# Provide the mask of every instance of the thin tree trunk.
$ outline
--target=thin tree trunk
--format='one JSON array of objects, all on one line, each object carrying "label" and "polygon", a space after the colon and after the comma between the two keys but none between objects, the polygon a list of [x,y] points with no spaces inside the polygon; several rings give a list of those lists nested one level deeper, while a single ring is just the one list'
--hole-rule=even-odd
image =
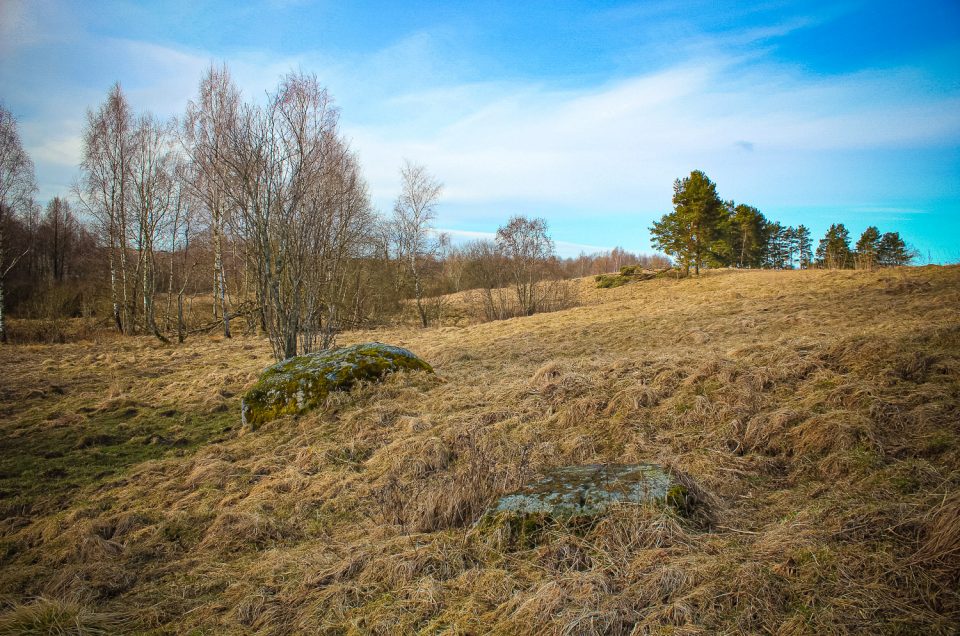
[{"label": "thin tree trunk", "polygon": [[741,252],[739,262],[739,267],[742,268],[744,267],[745,256],[746,248],[747,232],[744,228],[741,239]]},{"label": "thin tree trunk", "polygon": [[[5,319],[4,308],[4,280],[0,277],[0,343],[7,343],[7,336]],[[0,256],[2,256],[1,252]]]},{"label": "thin tree trunk", "polygon": [[[220,305],[220,310],[223,321],[223,329],[224,337],[231,338],[230,323],[230,317],[227,309],[225,296],[226,290],[225,269],[223,264],[221,238],[222,233],[216,228],[214,242],[216,275],[215,276],[215,294],[219,294],[219,298],[215,298],[214,305],[214,312],[216,318],[216,307],[218,300]],[[215,221],[215,227],[219,227],[219,221]]]},{"label": "thin tree trunk", "polygon": [[415,301],[421,322],[423,328],[428,327],[428,319],[425,308],[422,303],[422,288],[419,273],[416,264],[416,255],[412,253],[410,261],[411,270],[414,280]]},{"label": "thin tree trunk", "polygon": [[113,314],[115,325],[119,333],[124,333],[124,329],[117,289],[116,256],[115,251],[115,247],[112,240],[109,250],[109,262],[110,276],[111,298]]},{"label": "thin tree trunk", "polygon": [[171,315],[172,293],[173,292],[175,249],[176,244],[175,237],[176,230],[174,230],[174,239],[172,243],[173,248],[171,251],[169,260],[170,266],[169,264],[167,291],[165,314],[165,330],[170,331]]},{"label": "thin tree trunk", "polygon": [[120,272],[122,295],[122,299],[123,317],[122,322],[123,332],[128,335],[132,333],[132,319],[128,295],[128,278],[127,261],[125,240],[126,232],[124,223],[121,229],[121,235],[119,243],[120,267]]},{"label": "thin tree trunk", "polygon": [[160,331],[155,321],[154,292],[153,257],[152,242],[147,240],[144,250],[143,267],[143,287],[144,309],[144,318],[146,326],[162,343],[169,343],[169,341]]},{"label": "thin tree trunk", "polygon": [[[131,304],[133,315],[135,331],[149,332],[151,329],[146,316],[146,289],[145,280],[147,269],[147,257],[150,253],[146,244],[149,239],[142,221],[138,225],[136,269],[132,278],[133,284]],[[138,319],[137,315],[138,307],[143,307],[142,324],[138,324]]]},{"label": "thin tree trunk", "polygon": [[178,292],[177,307],[177,335],[179,343],[184,343],[186,334],[183,309],[184,289],[182,288]]},{"label": "thin tree trunk", "polygon": [[214,257],[213,272],[213,295],[212,312],[214,320],[219,319],[218,304],[220,297],[220,272],[221,248],[219,236],[219,223],[217,219],[217,212],[211,210]]}]

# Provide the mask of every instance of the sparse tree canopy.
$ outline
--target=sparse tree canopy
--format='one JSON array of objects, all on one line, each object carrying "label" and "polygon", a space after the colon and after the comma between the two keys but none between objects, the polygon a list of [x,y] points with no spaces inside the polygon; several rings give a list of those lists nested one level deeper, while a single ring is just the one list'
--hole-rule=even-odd
[{"label": "sparse tree canopy", "polygon": [[434,233],[433,222],[436,217],[436,208],[442,189],[442,184],[433,177],[424,166],[406,161],[401,170],[401,191],[394,205],[394,224],[398,256],[402,262],[406,264],[406,272],[412,284],[416,307],[423,327],[429,326],[429,318],[427,310],[423,302],[424,288],[424,259],[435,257],[440,247],[439,237]]},{"label": "sparse tree canopy", "polygon": [[0,204],[6,211],[21,209],[28,205],[36,189],[33,163],[23,148],[17,127],[17,123],[11,112],[0,103]]},{"label": "sparse tree canopy", "polygon": [[509,267],[520,307],[526,315],[531,315],[537,311],[542,299],[541,291],[537,284],[546,277],[546,265],[554,252],[554,244],[547,232],[547,222],[541,218],[530,218],[522,216],[513,216],[506,224],[497,230],[496,241],[498,247],[509,262]]},{"label": "sparse tree canopy", "polygon": [[294,73],[285,76],[265,107],[245,105],[235,129],[228,137],[227,158],[215,175],[239,214],[240,229],[255,256],[258,293],[265,323],[278,360],[331,345],[339,327],[344,301],[344,269],[349,259],[360,255],[366,245],[373,221],[366,187],[357,160],[338,131],[339,114],[328,93],[313,75]]},{"label": "sparse tree canopy", "polygon": [[6,342],[7,338],[4,310],[4,280],[23,252],[8,253],[5,237],[7,218],[16,212],[32,205],[31,198],[36,189],[33,163],[23,148],[20,138],[15,119],[10,111],[0,104],[0,342]]},{"label": "sparse tree canopy", "polygon": [[131,173],[130,163],[133,143],[133,115],[119,83],[113,86],[106,100],[97,111],[88,111],[83,134],[83,157],[80,167],[81,176],[77,189],[78,198],[97,223],[97,231],[108,253],[111,302],[114,324],[120,333],[133,333],[133,312],[131,282],[128,269],[127,254],[129,235],[128,202],[131,195],[130,185]]},{"label": "sparse tree canopy", "polygon": [[131,161],[131,212],[136,230],[135,244],[139,258],[137,268],[139,275],[139,294],[142,298],[144,329],[162,341],[168,341],[157,326],[154,300],[157,288],[157,269],[155,251],[173,214],[177,195],[177,170],[178,158],[173,143],[173,124],[161,122],[149,115],[139,117],[134,129]]},{"label": "sparse tree canopy", "polygon": [[67,268],[71,255],[78,248],[76,244],[80,229],[80,225],[67,200],[60,197],[53,197],[47,206],[43,221],[45,232],[44,256],[47,263],[50,277],[57,282],[63,282],[67,275]]},{"label": "sparse tree canopy", "polygon": [[227,281],[223,255],[225,234],[231,211],[230,198],[224,189],[228,184],[216,176],[227,171],[229,137],[235,133],[241,100],[239,91],[234,84],[229,71],[225,65],[218,67],[211,64],[200,83],[198,98],[188,104],[183,130],[184,144],[190,159],[189,167],[190,173],[184,184],[202,205],[209,225],[214,256],[212,277],[214,317],[222,316],[224,337],[230,337],[230,311],[227,304]]}]

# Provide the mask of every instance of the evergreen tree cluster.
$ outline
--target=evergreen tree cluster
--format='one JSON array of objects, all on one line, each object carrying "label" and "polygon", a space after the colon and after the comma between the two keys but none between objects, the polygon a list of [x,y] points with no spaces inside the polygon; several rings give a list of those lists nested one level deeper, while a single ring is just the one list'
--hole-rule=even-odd
[{"label": "evergreen tree cluster", "polygon": [[779,269],[808,268],[867,268],[906,265],[913,259],[913,255],[897,232],[880,233],[876,227],[868,227],[854,247],[850,246],[849,232],[842,223],[832,225],[814,252],[810,229],[801,224],[795,227],[769,220],[754,206],[721,200],[715,184],[703,171],[695,170],[687,177],[674,181],[673,212],[664,215],[650,229],[654,246],[677,260],[689,274],[691,266],[698,275],[701,267],[723,267]]}]

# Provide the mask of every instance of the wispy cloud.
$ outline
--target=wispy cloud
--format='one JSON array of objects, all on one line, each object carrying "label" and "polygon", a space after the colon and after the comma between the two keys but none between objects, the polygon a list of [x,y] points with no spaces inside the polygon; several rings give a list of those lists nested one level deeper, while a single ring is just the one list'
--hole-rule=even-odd
[{"label": "wispy cloud", "polygon": [[869,214],[888,215],[908,215],[925,214],[929,212],[928,210],[915,208],[904,207],[866,206],[858,206],[852,209],[858,212]]},{"label": "wispy cloud", "polygon": [[[378,197],[396,189],[396,168],[403,156],[413,156],[433,167],[447,184],[447,196],[458,203],[512,199],[621,208],[662,193],[674,178],[697,166],[722,170],[727,178],[763,188],[764,163],[805,161],[804,153],[834,152],[951,143],[960,138],[960,96],[928,94],[916,89],[922,83],[911,68],[849,74],[830,78],[797,76],[792,70],[769,65],[761,69],[742,68],[733,58],[689,61],[664,70],[581,91],[560,91],[539,85],[461,86],[401,95],[387,105],[417,121],[420,111],[435,113],[433,130],[351,122],[350,131],[364,159]],[[453,117],[434,112],[435,103],[448,104]],[[734,155],[733,149],[754,151]]]},{"label": "wispy cloud", "polygon": [[41,28],[35,11],[31,11],[31,6],[24,0],[5,0],[0,3],[0,55],[7,56],[18,49],[38,43],[44,39],[44,34]]}]

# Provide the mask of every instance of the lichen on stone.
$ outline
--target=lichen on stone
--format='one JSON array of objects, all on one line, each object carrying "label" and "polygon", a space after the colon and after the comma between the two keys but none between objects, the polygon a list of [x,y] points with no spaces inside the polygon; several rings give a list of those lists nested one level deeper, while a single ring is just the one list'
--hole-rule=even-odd
[{"label": "lichen on stone", "polygon": [[649,464],[603,465],[592,464],[556,468],[547,472],[538,480],[502,497],[488,509],[478,524],[480,528],[505,528],[510,541],[528,545],[546,523],[557,522],[567,525],[589,525],[618,504],[647,504],[663,507],[683,516],[689,512],[693,503],[687,488],[676,480],[668,470],[660,466]]},{"label": "lichen on stone", "polygon": [[594,464],[558,468],[548,472],[539,480],[522,488],[518,492],[502,497],[494,507],[494,512],[548,513],[555,518],[600,514],[613,504],[618,502],[639,503],[667,503],[667,495],[674,482],[669,473],[658,466],[646,464],[624,465],[598,465]]},{"label": "lichen on stone", "polygon": [[290,358],[275,364],[265,370],[257,383],[242,399],[241,412],[243,424],[254,428],[283,415],[294,414],[321,406],[330,392],[350,389],[357,381],[376,381],[389,373],[405,370],[434,372],[430,365],[406,349],[377,342],[370,342],[337,349],[326,350]]}]

